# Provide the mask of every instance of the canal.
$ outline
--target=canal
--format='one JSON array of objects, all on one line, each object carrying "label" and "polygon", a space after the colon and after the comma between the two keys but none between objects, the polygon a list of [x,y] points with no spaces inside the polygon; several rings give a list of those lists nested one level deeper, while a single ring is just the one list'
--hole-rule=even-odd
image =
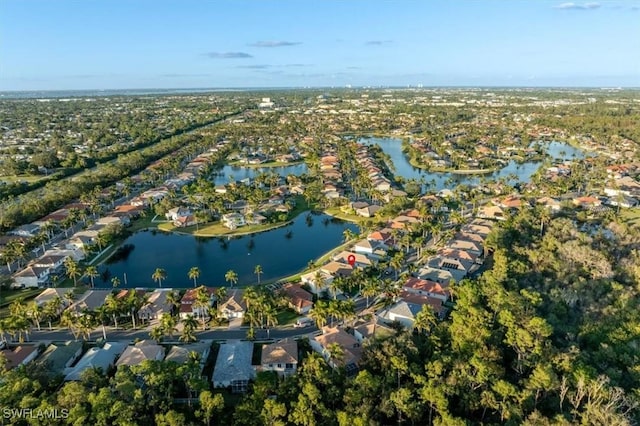
[{"label": "canal", "polygon": [[[400,139],[392,138],[360,138],[359,142],[371,145],[376,144],[389,156],[395,169],[395,174],[406,179],[424,180],[430,185],[429,190],[440,190],[446,188],[452,189],[459,184],[478,184],[482,178],[489,181],[513,175],[521,182],[528,182],[540,166],[542,162],[529,162],[519,163],[512,160],[504,167],[493,173],[481,175],[464,175],[445,172],[431,172],[412,166],[402,150],[402,143]],[[564,142],[553,141],[545,144],[548,154],[553,160],[564,159],[575,159],[584,158],[584,152]]]}]

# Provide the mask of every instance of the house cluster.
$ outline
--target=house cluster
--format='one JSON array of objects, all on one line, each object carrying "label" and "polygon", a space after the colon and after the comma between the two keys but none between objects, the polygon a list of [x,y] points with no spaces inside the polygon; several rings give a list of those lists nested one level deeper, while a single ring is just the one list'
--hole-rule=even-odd
[{"label": "house cluster", "polygon": [[[301,153],[295,146],[291,146],[288,153],[274,153],[272,148],[267,152],[260,146],[262,141],[260,137],[255,143],[250,146],[246,146],[242,147],[241,152],[229,158],[230,160],[234,160],[244,164],[253,165],[258,165],[274,161],[284,163],[290,163],[299,161],[303,158]],[[246,143],[242,143],[242,145],[246,145]]]},{"label": "house cluster", "polygon": [[82,342],[72,341],[61,343],[52,343],[45,347],[25,344],[1,351],[7,360],[6,368],[10,369],[29,363],[35,363],[38,367],[51,376],[64,376],[64,381],[79,381],[85,371],[95,368],[99,368],[106,372],[110,367],[133,366],[138,365],[145,361],[157,361],[174,362],[182,364],[189,360],[190,355],[194,352],[199,355],[201,372],[209,355],[212,341],[205,341],[189,344],[171,346],[167,348],[152,340],[143,340],[133,344],[128,344],[124,342],[105,342],[84,351]]},{"label": "house cluster", "polygon": [[389,306],[379,310],[376,314],[381,321],[387,322],[398,322],[404,326],[409,328],[413,326],[417,314],[422,310],[424,305],[429,305],[435,314],[442,318],[446,312],[446,303],[451,297],[450,287],[455,283],[474,273],[482,264],[487,254],[484,243],[494,223],[483,219],[475,219],[462,226],[460,230],[437,251],[435,255],[429,258],[425,266],[419,270],[416,277],[409,277],[402,285],[399,297]]},{"label": "house cluster", "polygon": [[356,159],[360,166],[362,166],[366,172],[369,179],[374,190],[385,193],[391,191],[391,184],[389,180],[382,172],[382,171],[377,164],[367,145],[362,144],[358,144],[358,148],[356,152]]},{"label": "house cluster", "polygon": [[[295,204],[294,196],[304,193],[304,185],[295,184],[287,185],[282,182],[283,178],[278,176],[278,186],[272,189],[269,197],[256,204],[249,203],[247,200],[238,200],[226,203],[225,208],[229,211],[221,216],[221,224],[226,227],[233,230],[246,225],[258,225],[267,221],[267,216],[274,214],[288,214]],[[234,186],[240,184],[253,185],[255,180],[247,178],[239,183],[233,183],[228,185],[220,190],[216,189],[217,192],[224,191],[224,194]],[[260,187],[264,184],[258,184]]]},{"label": "house cluster", "polygon": [[343,196],[345,187],[343,180],[343,176],[340,170],[340,163],[334,149],[332,148],[326,148],[320,159],[320,169],[322,176],[323,187],[322,192],[325,197],[329,199],[337,199]]}]

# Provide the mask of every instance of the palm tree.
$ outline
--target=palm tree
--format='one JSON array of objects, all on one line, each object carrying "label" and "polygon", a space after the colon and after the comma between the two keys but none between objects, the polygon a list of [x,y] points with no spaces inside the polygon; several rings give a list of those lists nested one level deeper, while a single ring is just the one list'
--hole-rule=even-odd
[{"label": "palm tree", "polygon": [[161,326],[156,326],[151,329],[151,330],[149,334],[151,339],[154,340],[159,343],[161,342],[164,336],[164,331]]},{"label": "palm tree", "polygon": [[225,280],[229,283],[231,283],[231,287],[233,288],[233,285],[238,283],[238,276],[236,272],[232,270],[230,270],[226,272],[225,276]]},{"label": "palm tree", "polygon": [[193,342],[197,340],[194,332],[197,327],[197,321],[192,315],[188,315],[187,317],[182,320],[183,330],[179,340],[186,343]]},{"label": "palm tree", "polygon": [[111,281],[113,288],[117,288],[120,284],[121,282],[119,278],[117,277],[113,277],[111,280]]},{"label": "palm tree", "polygon": [[206,311],[209,306],[210,297],[208,292],[204,286],[201,286],[196,289],[195,295],[195,299],[192,306],[193,310],[197,310],[201,321],[203,330],[205,330],[206,326],[206,317],[207,311]]},{"label": "palm tree", "polygon": [[199,268],[194,266],[195,267],[191,267],[188,273],[188,278],[193,280],[194,284],[194,288],[197,287],[197,280],[200,276],[200,270]]},{"label": "palm tree", "polygon": [[103,334],[103,338],[106,342],[107,339],[106,330],[106,324],[104,324],[108,321],[110,314],[108,307],[106,305],[102,305],[97,309],[94,312],[99,323],[100,323],[102,330]]},{"label": "palm tree", "polygon": [[267,305],[264,310],[263,313],[265,325],[267,333],[267,338],[270,338],[270,327],[278,325],[278,321],[277,316],[275,308],[271,305]]},{"label": "palm tree", "polygon": [[42,306],[38,305],[36,301],[32,300],[28,305],[27,310],[29,316],[33,321],[37,328],[40,332],[40,322],[44,316],[44,310]]},{"label": "palm tree", "polygon": [[404,263],[404,257],[402,252],[397,252],[392,258],[390,262],[390,266],[394,269],[395,274],[395,278],[397,281],[398,277],[398,273],[399,271],[402,267]]},{"label": "palm tree", "polygon": [[172,315],[175,311],[180,305],[181,304],[178,292],[174,291],[172,291],[167,295],[166,302],[170,307],[170,308]]},{"label": "palm tree", "polygon": [[86,311],[77,318],[77,326],[79,333],[83,336],[85,340],[90,340],[91,331],[95,328],[95,319],[91,312]]},{"label": "palm tree", "polygon": [[98,270],[95,266],[91,265],[86,268],[85,273],[90,279],[92,289],[93,287],[94,289],[94,278],[98,276],[99,276]]},{"label": "palm tree", "polygon": [[414,323],[414,329],[420,332],[430,331],[437,322],[437,318],[433,309],[430,304],[424,304],[421,309],[416,315]]},{"label": "palm tree", "polygon": [[68,257],[64,262],[65,270],[66,268],[66,273],[69,278],[73,279],[74,283],[74,286],[77,286],[77,279],[81,274],[80,268],[78,264],[72,257]]},{"label": "palm tree", "polygon": [[254,274],[256,274],[258,279],[258,285],[260,285],[260,277],[263,272],[262,267],[261,265],[256,265],[254,270]]},{"label": "palm tree", "polygon": [[164,269],[160,268],[156,268],[154,272],[151,277],[155,282],[159,284],[159,287],[162,287],[162,281],[166,279],[166,272]]},{"label": "palm tree", "polygon": [[370,307],[369,306],[369,298],[372,296],[376,296],[379,292],[379,285],[376,279],[367,279],[362,289],[362,295],[366,297],[366,308]]},{"label": "palm tree", "polygon": [[343,238],[344,242],[347,242],[355,238],[356,234],[350,229],[345,229],[343,232]]},{"label": "palm tree", "polygon": [[327,302],[322,300],[318,300],[313,307],[309,312],[309,317],[313,319],[316,323],[317,327],[320,329],[327,323],[328,311],[328,307]]},{"label": "palm tree", "polygon": [[176,318],[168,313],[163,313],[160,320],[161,327],[165,335],[170,335],[168,336],[173,337],[175,332],[177,331],[176,327],[177,323]]},{"label": "palm tree", "polygon": [[111,315],[116,329],[118,328],[118,318],[121,314],[123,310],[123,306],[122,299],[117,298],[112,294],[106,295],[105,301],[103,306],[105,307],[107,312]]},{"label": "palm tree", "polygon": [[327,346],[325,350],[328,356],[331,363],[336,367],[341,364],[344,357],[344,350],[337,342],[333,342]]}]

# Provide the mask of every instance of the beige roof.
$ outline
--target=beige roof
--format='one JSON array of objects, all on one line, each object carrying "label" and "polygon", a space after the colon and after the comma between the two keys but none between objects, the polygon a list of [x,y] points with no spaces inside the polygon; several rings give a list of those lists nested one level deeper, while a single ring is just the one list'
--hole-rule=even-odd
[{"label": "beige roof", "polygon": [[262,349],[261,364],[293,364],[298,363],[298,351],[297,342],[286,339],[280,342],[273,343],[268,345],[263,345]]},{"label": "beige roof", "polygon": [[365,255],[358,253],[347,251],[343,251],[333,257],[333,260],[344,264],[348,264],[348,260],[349,256],[354,256],[356,263],[367,265],[371,265],[373,263]]},{"label": "beige roof", "polygon": [[335,275],[337,274],[342,275],[350,275],[354,269],[349,264],[345,264],[333,261],[332,261],[322,266],[321,269],[324,272]]},{"label": "beige roof", "polygon": [[139,342],[134,346],[128,346],[118,360],[115,366],[128,365],[130,366],[139,364],[146,360],[154,360],[158,359],[162,356],[164,356],[164,347],[157,345],[155,341],[145,340]]}]

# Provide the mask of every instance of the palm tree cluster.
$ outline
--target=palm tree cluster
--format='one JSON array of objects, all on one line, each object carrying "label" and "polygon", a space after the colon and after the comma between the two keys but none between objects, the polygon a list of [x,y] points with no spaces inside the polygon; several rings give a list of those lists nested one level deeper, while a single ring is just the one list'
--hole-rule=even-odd
[{"label": "palm tree cluster", "polygon": [[318,300],[309,313],[309,316],[315,321],[318,328],[322,328],[329,322],[330,326],[333,327],[334,320],[347,321],[356,318],[355,304],[353,300],[348,300],[344,301],[338,300],[332,300],[328,301],[322,300]]},{"label": "palm tree cluster", "polygon": [[250,287],[243,292],[243,299],[247,307],[244,317],[249,324],[249,337],[255,333],[254,327],[266,329],[268,338],[270,334],[270,328],[278,324],[277,311],[277,300],[271,293],[267,293],[264,289],[257,287]]}]

